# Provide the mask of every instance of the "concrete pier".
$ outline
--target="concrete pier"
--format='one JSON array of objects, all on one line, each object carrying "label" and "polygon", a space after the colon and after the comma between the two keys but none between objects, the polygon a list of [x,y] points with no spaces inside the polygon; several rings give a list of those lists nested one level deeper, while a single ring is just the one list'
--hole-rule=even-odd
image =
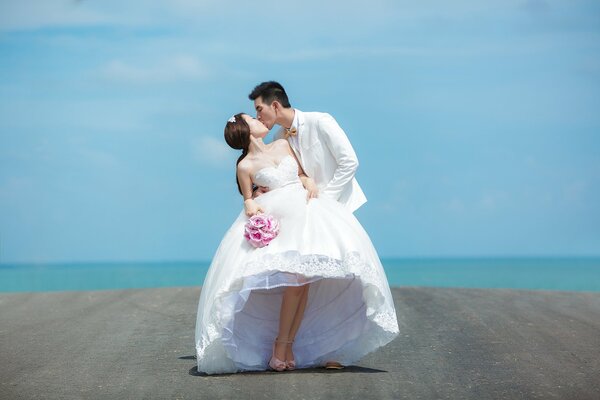
[{"label": "concrete pier", "polygon": [[359,362],[340,371],[311,369],[280,373],[260,372],[207,376],[196,373],[194,352],[194,326],[200,287],[74,292],[0,293],[0,399],[358,399],[371,398],[396,399],[600,399],[600,293],[532,291],[493,289],[420,288],[406,287],[392,289],[401,330],[400,336],[389,345],[369,355]]}]

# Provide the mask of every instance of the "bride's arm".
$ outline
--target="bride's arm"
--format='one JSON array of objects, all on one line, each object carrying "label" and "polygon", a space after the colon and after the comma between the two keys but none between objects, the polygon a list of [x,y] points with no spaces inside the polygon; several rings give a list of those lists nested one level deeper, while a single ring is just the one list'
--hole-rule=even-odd
[{"label": "bride's arm", "polygon": [[263,211],[260,206],[252,197],[252,182],[250,172],[246,167],[238,164],[237,173],[237,177],[244,200],[244,206],[245,212],[247,216],[251,216]]}]

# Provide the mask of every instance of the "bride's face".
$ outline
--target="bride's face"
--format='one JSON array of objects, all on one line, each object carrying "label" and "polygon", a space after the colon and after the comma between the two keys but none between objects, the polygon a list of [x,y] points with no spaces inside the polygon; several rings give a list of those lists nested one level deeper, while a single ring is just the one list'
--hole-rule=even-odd
[{"label": "bride's face", "polygon": [[250,134],[255,137],[260,138],[264,138],[268,134],[269,130],[263,123],[256,119],[248,115],[244,114],[242,117],[248,125],[250,129]]}]

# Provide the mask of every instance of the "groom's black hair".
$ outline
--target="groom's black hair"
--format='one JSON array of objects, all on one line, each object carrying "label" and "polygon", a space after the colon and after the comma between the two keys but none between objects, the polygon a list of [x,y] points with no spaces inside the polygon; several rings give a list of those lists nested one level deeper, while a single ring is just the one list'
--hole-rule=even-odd
[{"label": "groom's black hair", "polygon": [[270,105],[273,101],[277,101],[285,108],[291,108],[287,95],[282,85],[277,82],[273,81],[268,81],[257,85],[249,95],[249,99],[253,101],[257,99],[258,97],[262,97],[263,102]]}]

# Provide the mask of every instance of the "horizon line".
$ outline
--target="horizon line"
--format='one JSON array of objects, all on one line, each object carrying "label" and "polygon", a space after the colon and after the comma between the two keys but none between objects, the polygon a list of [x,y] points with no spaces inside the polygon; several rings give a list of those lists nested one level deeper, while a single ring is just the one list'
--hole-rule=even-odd
[{"label": "horizon line", "polygon": [[[534,254],[520,255],[516,254],[514,255],[416,255],[394,256],[386,256],[380,257],[382,263],[386,260],[466,260],[516,259],[600,259],[600,254],[590,254],[570,255]],[[124,260],[113,259],[109,260],[49,260],[41,261],[31,260],[1,261],[0,266],[17,265],[47,265],[94,264],[161,264],[165,263],[188,264],[194,263],[205,264],[210,264],[213,259],[150,259]]]}]

